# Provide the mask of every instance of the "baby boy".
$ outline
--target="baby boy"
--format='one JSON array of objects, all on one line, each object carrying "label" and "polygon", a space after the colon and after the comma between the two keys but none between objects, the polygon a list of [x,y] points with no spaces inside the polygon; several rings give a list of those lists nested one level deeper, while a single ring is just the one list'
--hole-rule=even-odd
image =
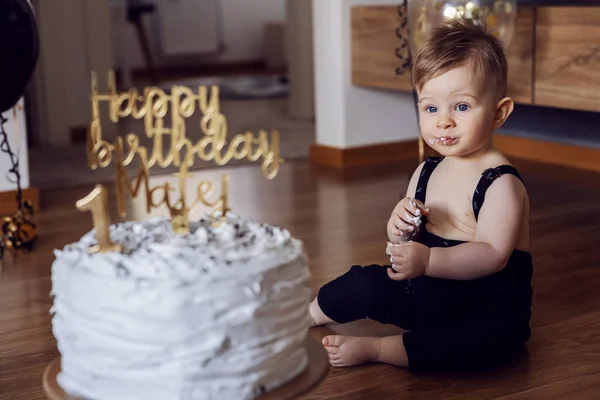
[{"label": "baby boy", "polygon": [[332,366],[347,366],[370,362],[382,362],[404,367],[427,370],[473,368],[498,360],[522,346],[530,337],[532,259],[529,250],[529,202],[527,192],[517,171],[492,144],[492,133],[501,126],[513,111],[514,103],[507,95],[507,61],[501,43],[482,26],[472,21],[455,20],[435,32],[415,58],[411,72],[419,100],[420,131],[425,141],[443,157],[428,159],[416,169],[408,186],[406,197],[396,205],[387,224],[389,265],[352,266],[348,272],[323,286],[310,306],[310,313],[316,325],[343,323],[366,318],[404,328],[407,332],[402,335],[378,338],[332,335],[324,337],[323,342]]}]

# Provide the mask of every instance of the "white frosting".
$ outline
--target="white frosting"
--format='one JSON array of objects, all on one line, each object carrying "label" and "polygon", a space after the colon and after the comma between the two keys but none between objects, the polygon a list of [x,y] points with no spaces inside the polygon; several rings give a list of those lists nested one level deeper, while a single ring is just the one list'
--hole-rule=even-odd
[{"label": "white frosting", "polygon": [[179,235],[172,232],[170,221],[164,218],[141,222],[128,222],[111,226],[111,239],[124,245],[124,253],[88,254],[87,248],[96,243],[94,231],[89,232],[81,240],[55,252],[56,259],[52,267],[53,329],[62,358],[62,370],[57,382],[70,394],[90,399],[198,400],[211,399],[246,400],[279,386],[302,371],[309,360],[303,345],[310,322],[308,307],[311,294],[307,284],[309,275],[307,260],[301,242],[291,237],[287,230],[250,222],[231,215],[221,227],[213,227],[207,219],[192,224],[190,234]]},{"label": "white frosting", "polygon": [[450,140],[450,142],[451,142],[457,138],[455,137],[449,136],[451,137],[438,137],[429,139],[428,143],[433,146],[434,145],[439,142],[443,145],[448,145]]},{"label": "white frosting", "polygon": [[[421,211],[418,207],[416,202],[412,196],[409,200],[412,210],[416,215],[417,216],[413,216],[407,212],[405,212],[405,220],[411,222],[417,227],[419,227],[422,223],[421,215]],[[409,227],[411,231],[415,231],[414,230],[413,226]]]}]

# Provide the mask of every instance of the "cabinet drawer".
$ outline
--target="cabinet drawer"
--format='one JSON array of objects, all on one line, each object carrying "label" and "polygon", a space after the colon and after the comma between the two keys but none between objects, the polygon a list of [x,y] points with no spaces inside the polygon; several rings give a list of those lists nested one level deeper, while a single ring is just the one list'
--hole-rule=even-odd
[{"label": "cabinet drawer", "polygon": [[538,105],[593,111],[600,111],[600,7],[553,7],[537,9],[536,44],[536,56],[534,102]]},{"label": "cabinet drawer", "polygon": [[534,22],[534,10],[530,7],[518,7],[517,16],[515,23],[515,29],[513,37],[509,45],[505,50],[508,64],[508,95],[511,96],[516,103],[527,104],[531,104],[533,100],[533,68]]},{"label": "cabinet drawer", "polygon": [[407,91],[411,91],[412,87],[408,67],[403,75],[396,75],[396,68],[402,65],[402,61],[395,56],[395,50],[402,43],[395,33],[400,24],[400,18],[397,13],[397,6],[358,6],[351,9],[351,23],[352,83],[359,86]]}]

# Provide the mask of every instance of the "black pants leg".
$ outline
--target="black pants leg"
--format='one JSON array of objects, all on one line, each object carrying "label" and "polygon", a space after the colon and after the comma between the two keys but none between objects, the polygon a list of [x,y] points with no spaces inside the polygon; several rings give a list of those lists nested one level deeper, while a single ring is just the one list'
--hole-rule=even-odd
[{"label": "black pants leg", "polygon": [[[474,307],[475,301],[469,307],[460,296],[444,295],[446,285],[427,279],[415,279],[414,292],[408,290],[407,281],[395,281],[389,278],[386,266],[372,265],[363,267],[355,265],[348,272],[323,286],[317,296],[319,306],[326,316],[339,323],[344,323],[367,318],[383,323],[395,325],[411,331],[404,334],[402,338],[408,357],[410,369],[424,370],[470,369],[494,363],[513,351],[520,349],[530,336],[528,308],[524,307],[526,313],[489,307]],[[456,291],[455,282],[451,282],[452,292]]]},{"label": "black pants leg", "polygon": [[465,315],[454,323],[440,326],[413,330],[403,335],[403,340],[409,361],[409,368],[417,370],[473,370],[481,367],[494,365],[524,346],[530,335],[528,319],[507,311],[500,312],[491,310],[481,310],[479,314]]},{"label": "black pants leg", "polygon": [[367,318],[386,324],[392,324],[410,330],[410,299],[406,291],[406,281],[393,281],[387,274],[387,267],[378,265],[362,266],[354,265],[348,272],[323,286],[320,290],[317,297],[318,303],[321,309],[326,316],[339,323],[344,323]]}]

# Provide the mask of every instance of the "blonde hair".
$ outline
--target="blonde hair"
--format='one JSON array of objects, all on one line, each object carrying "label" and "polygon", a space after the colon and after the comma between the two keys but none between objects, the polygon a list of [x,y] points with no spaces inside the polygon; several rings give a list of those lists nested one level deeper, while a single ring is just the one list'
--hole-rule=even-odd
[{"label": "blonde hair", "polygon": [[474,73],[480,84],[490,83],[495,86],[499,100],[507,95],[507,77],[508,71],[507,62],[503,46],[499,39],[488,32],[484,22],[462,18],[449,20],[446,25],[435,30],[432,35],[415,57],[412,68],[412,78],[416,89],[420,92],[428,81],[450,70],[467,65],[472,66]]}]

